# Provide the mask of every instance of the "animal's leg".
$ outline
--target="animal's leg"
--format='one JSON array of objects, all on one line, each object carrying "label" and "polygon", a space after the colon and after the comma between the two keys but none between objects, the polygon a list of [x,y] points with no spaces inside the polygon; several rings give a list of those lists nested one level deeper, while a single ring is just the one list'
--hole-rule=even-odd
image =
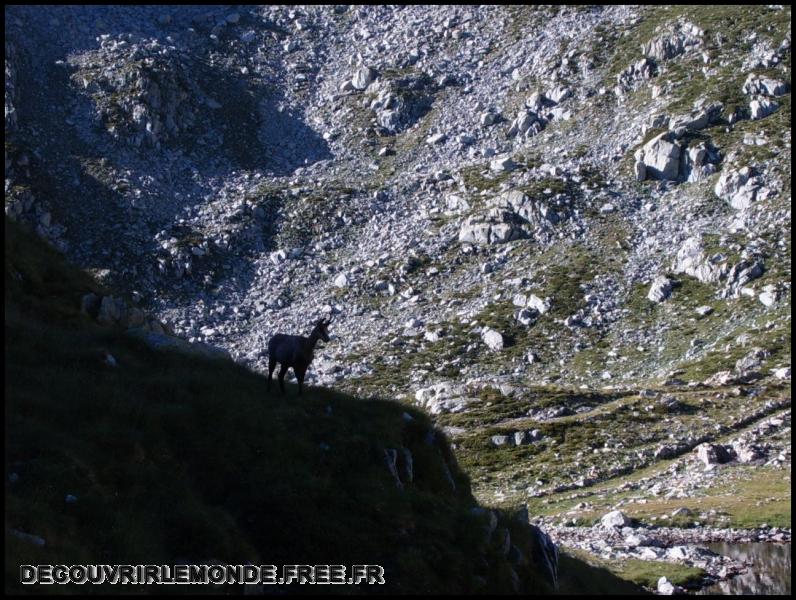
[{"label": "animal's leg", "polygon": [[285,365],[281,365],[279,370],[278,377],[282,394],[284,395],[285,391],[284,384],[284,379],[287,372],[287,368]]},{"label": "animal's leg", "polygon": [[294,372],[298,381],[299,392],[299,396],[303,396],[303,384],[306,372],[306,369],[295,369],[294,367]]},{"label": "animal's leg", "polygon": [[273,358],[269,358],[269,362],[268,383],[268,389],[270,389],[272,377],[272,374],[275,368],[276,364],[277,361]]}]

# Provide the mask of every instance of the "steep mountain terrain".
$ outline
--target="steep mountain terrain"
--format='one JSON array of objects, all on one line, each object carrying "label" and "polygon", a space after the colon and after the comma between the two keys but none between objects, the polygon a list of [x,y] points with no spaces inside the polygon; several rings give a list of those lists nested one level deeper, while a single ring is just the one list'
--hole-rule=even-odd
[{"label": "steep mountain terrain", "polygon": [[[320,351],[308,375],[310,382],[364,398],[396,398],[425,410],[450,438],[459,463],[472,479],[474,497],[492,506],[523,506],[560,541],[608,560],[652,559],[699,567],[716,577],[734,567],[710,557],[679,556],[650,544],[627,542],[637,533],[621,526],[689,525],[726,533],[739,528],[767,539],[790,539],[790,518],[791,10],[786,6],[419,7],[337,6],[49,7],[15,6],[6,8],[6,211],[159,323],[147,327],[222,349],[245,367],[265,369],[267,339],[277,331],[306,333],[319,314],[334,313],[333,341]],[[621,507],[615,543],[592,544],[601,517]],[[107,307],[105,319],[141,328]]]},{"label": "steep mountain terrain", "polygon": [[[443,433],[420,411],[387,401],[365,401],[319,387],[301,399],[270,392],[265,379],[221,356],[199,356],[170,348],[154,349],[119,326],[98,322],[78,309],[83,295],[101,291],[96,283],[34,237],[7,221],[5,235],[6,339],[6,592],[32,591],[19,583],[20,565],[127,564],[299,564],[380,565],[384,584],[349,586],[345,591],[401,593],[467,592],[538,593],[600,591],[607,593],[638,592],[634,585],[559,552],[542,530],[528,523],[528,514],[479,507]],[[92,586],[92,592],[157,592],[157,586],[103,586]],[[302,591],[295,585],[247,586],[246,593]],[[240,593],[240,586],[213,588],[213,592]],[[46,591],[63,592],[62,586],[49,586]],[[85,589],[71,585],[72,594]]]}]

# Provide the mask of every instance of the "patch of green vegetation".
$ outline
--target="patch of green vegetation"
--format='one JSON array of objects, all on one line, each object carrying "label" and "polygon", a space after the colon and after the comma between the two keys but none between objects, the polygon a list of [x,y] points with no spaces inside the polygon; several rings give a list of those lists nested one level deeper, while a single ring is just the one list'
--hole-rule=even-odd
[{"label": "patch of green vegetation", "polygon": [[[640,523],[662,526],[689,528],[698,522],[705,526],[749,529],[758,528],[765,524],[774,527],[791,528],[790,474],[778,468],[734,465],[725,467],[721,477],[716,478],[713,483],[689,498],[646,498],[643,503],[634,501],[635,493],[617,493],[604,498],[600,506],[580,513],[579,518],[588,524],[597,521],[612,504],[624,499],[622,511]],[[672,516],[673,511],[684,508],[691,514]]]},{"label": "patch of green vegetation", "polygon": [[594,559],[590,554],[573,549],[561,548],[559,556],[559,567],[560,571],[558,592],[563,595],[578,594],[578,589],[588,589],[590,594],[605,594],[609,589],[611,594],[627,595],[625,594],[641,595],[650,593],[619,577],[611,571],[610,567]]},{"label": "patch of green vegetation", "polygon": [[538,180],[536,180],[524,185],[518,186],[516,189],[531,197],[542,197],[574,192],[572,183],[564,179],[551,177]]},{"label": "patch of green vegetation", "polygon": [[409,76],[417,73],[417,69],[412,65],[405,67],[388,67],[382,70],[379,74],[379,79],[384,80],[394,80]]},{"label": "patch of green vegetation", "polygon": [[552,298],[552,304],[549,314],[552,318],[565,318],[575,313],[585,304],[584,293],[580,285],[594,278],[599,263],[589,249],[583,245],[572,245],[565,252],[557,251],[558,259],[548,265],[544,273],[544,295]]},{"label": "patch of green vegetation", "polygon": [[[724,466],[711,484],[688,498],[668,499],[639,492],[635,485],[627,489],[626,484],[642,482],[684,467],[678,460],[664,459],[635,469],[630,473],[595,484],[576,494],[566,491],[527,500],[528,511],[533,515],[566,515],[584,526],[592,526],[607,512],[621,504],[624,511],[640,523],[692,528],[695,521],[714,527],[758,527],[765,523],[789,526],[790,481],[789,474],[783,479],[781,469],[769,467],[761,471],[759,467],[740,465]],[[722,394],[717,401],[715,389],[681,391],[675,395],[681,406],[674,414],[666,410],[667,421],[689,422],[700,429],[700,418],[718,425],[724,423],[732,430],[722,437],[714,438],[715,443],[727,444],[742,432],[754,427],[754,422],[737,429],[727,415],[767,414],[765,407],[772,403],[780,404],[790,396],[790,384],[771,383],[761,387],[759,396],[753,399]],[[631,404],[621,399],[632,411],[642,408],[647,401],[639,400]],[[677,508],[689,508],[693,514],[670,516]],[[634,434],[650,441],[656,438],[636,428]],[[586,509],[575,505],[585,501],[590,506]],[[660,418],[664,415],[659,409],[651,412]],[[570,426],[579,426],[579,420],[570,420]]]},{"label": "patch of green vegetation", "polygon": [[[736,361],[750,350],[733,341],[742,332],[757,331],[756,319],[768,320],[774,315],[767,313],[755,298],[723,299],[719,297],[717,288],[684,274],[669,275],[676,283],[671,297],[662,303],[653,303],[647,297],[649,284],[637,284],[628,291],[625,307],[629,312],[625,318],[625,334],[610,333],[606,340],[619,354],[630,359],[625,370],[635,369],[647,375],[676,366],[682,370],[680,377],[690,380],[702,380],[719,371],[732,369]],[[781,360],[785,355],[785,344],[789,342],[789,335],[783,336],[783,329],[777,327],[759,331],[760,335],[756,344],[767,348]],[[661,341],[656,348],[642,342],[642,350],[635,348],[639,341],[655,336]],[[691,344],[693,340],[701,340],[704,351],[695,351]],[[712,310],[706,315],[699,315],[695,310],[704,305]],[[627,332],[634,332],[631,343],[625,342]],[[728,252],[726,244],[720,247]],[[744,315],[740,320],[734,315]]]},{"label": "patch of green vegetation", "polygon": [[306,193],[296,194],[290,193],[269,183],[264,183],[247,194],[247,200],[264,211],[264,217],[260,221],[265,238],[270,241],[274,247],[287,248],[304,248],[324,233],[337,228],[340,218],[352,219],[356,213],[349,199],[360,190],[343,183],[335,182]]},{"label": "patch of green vegetation", "polygon": [[440,105],[444,104],[444,98],[447,90],[443,89],[431,106],[430,110],[423,115],[413,126],[395,136],[395,142],[394,146],[397,157],[410,156],[421,144],[425,144],[432,126],[438,119],[438,113]]},{"label": "patch of green vegetation", "polygon": [[[465,413],[438,417],[438,423],[465,427],[468,432],[455,436],[457,455],[462,466],[471,475],[477,498],[501,505],[521,500],[527,502],[531,514],[557,514],[570,509],[581,500],[570,491],[537,498],[528,493],[533,489],[549,491],[561,484],[586,490],[582,495],[595,497],[593,511],[579,513],[580,521],[589,526],[621,499],[627,500],[639,493],[621,491],[621,484],[665,471],[671,462],[654,458],[655,451],[662,443],[669,443],[672,427],[681,428],[697,435],[715,436],[716,426],[737,430],[738,420],[752,412],[764,414],[771,401],[781,403],[788,393],[787,386],[768,385],[758,397],[722,394],[717,400],[715,389],[691,390],[677,394],[678,405],[676,409],[665,408],[655,401],[628,393],[613,392],[596,395],[577,390],[541,389],[537,395],[501,398],[493,391]],[[538,429],[542,436],[532,447],[496,446],[491,442],[492,435],[510,435],[517,431]],[[547,406],[566,407],[577,412],[569,416],[538,422],[522,413]],[[492,410],[503,418],[498,420],[491,415]]]},{"label": "patch of green vegetation", "polygon": [[469,190],[473,190],[479,192],[493,192],[499,189],[501,185],[511,177],[511,172],[505,172],[495,173],[490,170],[488,165],[473,165],[462,168],[459,174],[465,186]]},{"label": "patch of green vegetation", "polygon": [[600,56],[604,60],[611,59],[607,77],[613,78],[630,64],[642,57],[641,49],[644,44],[656,37],[666,24],[673,24],[679,19],[690,21],[704,30],[704,38],[707,43],[705,50],[710,53],[717,53],[720,44],[722,53],[733,51],[740,57],[745,56],[752,47],[747,32],[754,31],[759,34],[757,40],[764,38],[771,40],[776,47],[790,29],[790,9],[773,10],[763,5],[747,6],[721,5],[705,6],[672,5],[668,6],[647,6],[640,9],[640,18],[624,32],[605,31]]},{"label": "patch of green vegetation", "polygon": [[588,144],[584,143],[580,144],[572,151],[571,156],[576,159],[583,158],[588,155],[590,147]]},{"label": "patch of green vegetation", "polygon": [[638,146],[641,147],[645,145],[653,139],[659,135],[668,131],[668,128],[650,128],[645,134]]},{"label": "patch of green vegetation", "polygon": [[660,577],[665,577],[675,585],[686,587],[691,584],[698,584],[703,581],[707,574],[703,569],[696,567],[691,567],[677,563],[631,559],[615,566],[612,571],[622,578],[633,582],[648,588],[657,589],[657,584]]},{"label": "patch of green vegetation", "polygon": [[[505,395],[495,388],[487,387],[482,389],[478,395],[480,402],[464,413],[442,415],[438,420],[441,424],[461,426],[471,429],[502,425],[503,429],[490,435],[523,429],[534,429],[540,425],[527,415],[529,410],[537,410],[554,407],[564,407],[572,411],[583,406],[596,407],[611,404],[632,395],[628,392],[600,392],[581,390],[575,390],[549,385],[530,388],[513,395]],[[579,421],[582,417],[574,415],[562,417],[556,420],[563,423]],[[511,419],[511,426],[503,424]]]},{"label": "patch of green vegetation", "polygon": [[[729,127],[723,126],[712,127],[709,131],[714,144],[726,155],[732,153],[734,156],[733,163],[736,168],[747,166],[756,167],[763,161],[775,160],[783,174],[783,188],[779,198],[784,199],[790,198],[790,152],[781,151],[790,143],[791,113],[791,94],[776,98],[779,109],[764,119],[753,120],[743,119]],[[759,137],[765,139],[767,143],[761,145],[744,143],[746,136]],[[744,101],[748,104],[749,97],[745,97]],[[781,79],[781,74],[772,76]]]},{"label": "patch of green vegetation", "polygon": [[650,561],[634,559],[623,561],[608,561],[592,555],[586,551],[574,548],[564,547],[562,551],[599,568],[605,569],[624,580],[655,590],[657,586],[658,579],[662,576],[667,577],[673,584],[685,587],[702,582],[707,574],[703,569],[680,564],[661,561]]},{"label": "patch of green vegetation", "polygon": [[[765,349],[770,354],[764,362],[761,371],[766,374],[768,365],[788,364],[790,362],[791,334],[788,323],[783,326],[771,328],[759,328],[748,323],[739,327],[726,337],[733,339],[736,331],[741,332],[754,336],[754,345]],[[726,348],[719,347],[711,350],[698,359],[682,365],[683,375],[694,380],[703,379],[719,371],[732,370],[737,361],[749,353],[750,348],[737,344]]]}]

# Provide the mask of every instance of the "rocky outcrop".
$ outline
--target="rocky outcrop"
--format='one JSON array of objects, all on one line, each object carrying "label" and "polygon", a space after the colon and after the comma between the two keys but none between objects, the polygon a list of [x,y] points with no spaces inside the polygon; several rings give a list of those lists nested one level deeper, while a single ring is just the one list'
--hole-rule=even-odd
[{"label": "rocky outcrop", "polygon": [[507,208],[527,223],[530,228],[529,233],[533,234],[546,230],[551,226],[559,223],[563,217],[549,202],[528,195],[520,191],[511,191],[493,199],[492,204],[500,208]]},{"label": "rocky outcrop", "polygon": [[763,187],[761,178],[755,174],[752,168],[748,167],[744,167],[739,169],[727,169],[722,172],[715,186],[714,190],[717,196],[728,203],[737,210],[744,210],[749,208],[756,199],[759,190]]},{"label": "rocky outcrop", "polygon": [[376,75],[373,69],[367,66],[362,66],[355,71],[351,80],[352,87],[357,90],[365,90],[374,80]]},{"label": "rocky outcrop", "polygon": [[727,274],[729,267],[725,262],[715,262],[705,254],[700,237],[689,237],[682,245],[678,251],[672,266],[673,273],[683,273],[695,278],[704,283],[716,284]]},{"label": "rocky outcrop", "polygon": [[191,343],[175,335],[172,328],[167,324],[149,316],[140,307],[132,306],[122,298],[108,295],[101,296],[92,292],[82,296],[80,304],[80,312],[94,319],[99,325],[124,329],[129,334],[142,340],[152,348],[174,350],[210,358],[229,360],[231,357],[227,351],[206,343],[198,342]]},{"label": "rocky outcrop", "polygon": [[680,175],[686,182],[695,182],[704,180],[716,172],[716,167],[711,160],[713,152],[703,142],[696,145],[688,147],[686,151],[681,155]]},{"label": "rocky outcrop", "polygon": [[681,146],[676,142],[673,134],[667,132],[659,134],[646,143],[639,152],[636,158],[644,164],[646,176],[648,178],[677,181],[679,176],[680,164]]},{"label": "rocky outcrop", "polygon": [[172,45],[164,44],[156,39],[136,39],[128,34],[112,36],[106,34],[99,37],[100,49],[70,58],[71,64],[77,69],[72,78],[78,87],[91,97],[106,130],[114,137],[137,147],[144,145],[158,147],[163,143],[174,142],[182,132],[189,130],[199,123],[203,111],[221,108],[221,104],[204,93],[197,84],[192,59]]},{"label": "rocky outcrop", "polygon": [[742,291],[747,284],[753,280],[761,276],[764,272],[763,264],[758,258],[750,257],[750,258],[742,260],[731,267],[727,275],[727,280],[721,294],[725,298],[735,298],[740,297]]},{"label": "rocky outcrop", "polygon": [[[63,236],[67,231],[66,227],[56,221],[53,215],[53,209],[51,204],[48,200],[37,197],[30,186],[24,184],[11,187],[6,193],[5,204],[5,214],[11,219],[25,226],[61,252],[69,250],[69,244]],[[18,170],[27,168],[30,160],[24,151],[16,161],[12,160],[12,167]]]},{"label": "rocky outcrop", "polygon": [[459,242],[486,245],[506,243],[520,238],[522,234],[517,218],[513,213],[496,209],[490,210],[486,215],[468,217],[461,227],[458,237]]},{"label": "rocky outcrop", "polygon": [[503,349],[505,341],[502,334],[494,329],[488,328],[484,328],[481,334],[482,339],[485,345],[492,351],[499,351]]},{"label": "rocky outcrop", "polygon": [[645,56],[656,61],[662,61],[669,60],[701,45],[704,32],[691,22],[680,22],[666,32],[653,38],[643,46],[642,51]]},{"label": "rocky outcrop", "polygon": [[394,135],[406,130],[413,125],[431,109],[437,87],[431,78],[424,74],[410,74],[402,77],[383,80],[373,86],[378,95],[370,104],[370,108],[375,114],[377,123],[388,135]]},{"label": "rocky outcrop", "polygon": [[510,138],[517,137],[529,137],[536,134],[543,128],[543,124],[538,119],[536,113],[529,110],[521,110],[516,117],[511,123],[507,132],[506,136]]},{"label": "rocky outcrop", "polygon": [[600,523],[605,528],[624,527],[631,524],[631,519],[619,510],[615,510],[606,514],[601,518]]},{"label": "rocky outcrop", "polygon": [[655,278],[652,283],[647,296],[650,301],[657,303],[665,301],[671,294],[673,288],[673,284],[671,280],[661,274]]},{"label": "rocky outcrop", "polygon": [[750,114],[752,119],[756,120],[765,118],[777,111],[779,107],[779,104],[767,98],[759,98],[751,101],[749,107]]},{"label": "rocky outcrop", "polygon": [[549,581],[553,584],[554,589],[558,587],[559,574],[558,571],[559,553],[558,548],[549,535],[534,525],[529,525],[533,537],[532,556],[534,564],[542,565]]},{"label": "rocky outcrop", "polygon": [[638,88],[641,84],[657,75],[657,68],[654,62],[647,58],[643,58],[630,65],[617,76],[617,86],[613,89],[618,96],[622,96],[629,92]]},{"label": "rocky outcrop", "polygon": [[790,91],[790,87],[787,83],[772,78],[750,73],[747,78],[742,88],[743,93],[748,95],[757,96],[778,97],[786,94]]},{"label": "rocky outcrop", "polygon": [[695,451],[699,460],[703,462],[706,467],[711,467],[711,466],[728,462],[734,458],[733,454],[725,447],[721,445],[705,443],[698,446]]},{"label": "rocky outcrop", "polygon": [[756,120],[765,118],[777,111],[780,105],[770,98],[782,96],[790,91],[790,87],[787,83],[771,78],[750,73],[745,82],[742,88],[743,93],[751,96],[751,100],[749,106],[749,113],[752,119]]},{"label": "rocky outcrop", "polygon": [[566,215],[566,210],[554,209],[552,202],[528,195],[518,190],[513,190],[490,199],[489,204],[490,208],[485,214],[470,216],[460,228],[459,241],[483,244],[496,244],[505,243],[523,237],[530,237],[536,239],[544,239],[550,235],[553,227],[562,221]]},{"label": "rocky outcrop", "polygon": [[464,411],[473,400],[472,398],[468,397],[463,386],[456,385],[451,383],[444,382],[420,389],[415,392],[415,399],[418,405],[422,407],[430,413],[434,415],[450,413],[458,413]]},{"label": "rocky outcrop", "polygon": [[516,431],[509,435],[501,434],[491,436],[490,440],[493,446],[497,447],[504,446],[510,447],[527,445],[541,441],[544,437],[542,433],[538,430],[534,429],[529,431]]}]

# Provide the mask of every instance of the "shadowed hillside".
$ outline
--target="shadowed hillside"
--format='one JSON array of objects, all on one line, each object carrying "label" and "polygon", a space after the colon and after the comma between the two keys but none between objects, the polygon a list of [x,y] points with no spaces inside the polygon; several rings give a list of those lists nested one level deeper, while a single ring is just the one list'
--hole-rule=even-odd
[{"label": "shadowed hillside", "polygon": [[[749,565],[707,547],[712,541],[789,543],[791,536],[791,7],[780,5],[8,5],[5,10],[5,209],[7,217],[57,250],[78,270],[65,271],[17,236],[9,326],[19,358],[30,356],[31,377],[15,362],[6,365],[20,380],[45,385],[41,372],[61,368],[54,390],[71,397],[46,417],[86,439],[89,421],[71,424],[73,404],[106,419],[116,455],[141,457],[108,491],[130,483],[152,458],[202,466],[173,469],[174,495],[198,496],[240,528],[257,561],[271,544],[262,513],[241,504],[240,472],[257,478],[257,505],[284,481],[256,469],[263,456],[286,453],[319,477],[295,475],[296,510],[325,519],[315,504],[336,513],[362,477],[364,496],[350,503],[386,511],[383,523],[346,523],[344,528],[387,537],[396,590],[442,589],[397,577],[414,571],[467,589],[532,589],[517,536],[487,513],[470,514],[474,502],[538,526],[560,549],[660,593],[730,581]],[[268,396],[256,374],[268,369],[267,341],[276,333],[304,334],[321,313],[334,318],[330,342],[317,349],[305,383],[315,391],[303,401]],[[136,536],[184,539],[147,505],[132,504],[154,523],[135,528]],[[413,543],[447,565],[457,577],[414,564]],[[416,519],[418,495],[453,503]],[[58,490],[58,505],[70,515],[87,496]],[[206,556],[183,552],[179,559],[239,560],[221,548]],[[303,532],[308,522],[272,510],[273,518]],[[30,482],[20,465],[9,484],[15,494]],[[14,523],[15,538],[41,529],[39,522]],[[27,402],[43,394],[12,384]],[[485,534],[473,535],[470,520],[484,519]],[[371,487],[392,494],[383,509]],[[442,528],[423,538],[420,521]],[[158,346],[201,357],[151,352]],[[30,449],[17,460],[32,468]],[[129,437],[117,423],[135,423]],[[163,432],[150,447],[153,427]]]},{"label": "shadowed hillside", "polygon": [[[204,359],[175,352],[152,350],[141,341],[114,329],[101,327],[77,311],[80,295],[97,286],[86,276],[67,266],[55,252],[6,222],[6,557],[7,591],[33,591],[18,584],[19,564],[345,564],[377,564],[384,567],[385,586],[319,588],[337,592],[553,592],[552,577],[543,564],[542,533],[515,516],[496,512],[497,522],[472,499],[468,479],[457,467],[446,440],[423,414],[390,401],[362,400],[317,387],[299,399],[292,385],[284,398],[266,391],[265,379],[229,361]],[[600,585],[609,590],[633,589],[602,571]],[[385,459],[390,448],[399,451],[394,476]],[[89,592],[119,590],[107,586],[81,589]],[[558,573],[564,586],[570,586],[567,573]],[[281,591],[305,591],[296,584]],[[65,591],[56,585],[45,591]]]}]

